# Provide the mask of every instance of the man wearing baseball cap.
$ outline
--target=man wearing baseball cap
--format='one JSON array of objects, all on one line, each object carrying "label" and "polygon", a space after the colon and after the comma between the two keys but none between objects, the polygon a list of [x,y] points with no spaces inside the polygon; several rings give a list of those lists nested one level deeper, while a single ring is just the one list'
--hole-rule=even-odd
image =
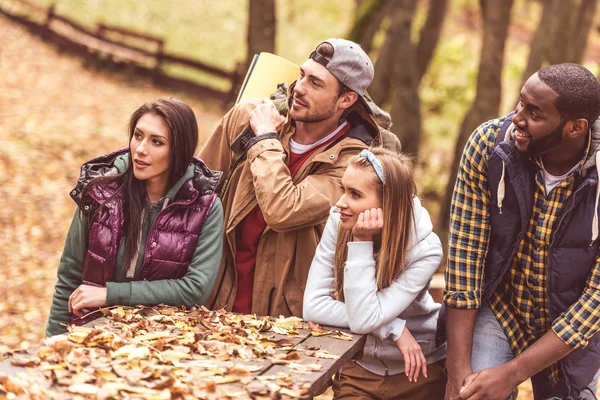
[{"label": "man wearing baseball cap", "polygon": [[[302,66],[298,79],[290,85],[287,98],[288,114],[284,118],[269,99],[253,99],[236,106],[226,114],[201,151],[200,156],[211,169],[223,171],[226,178],[222,183],[221,196],[224,208],[224,252],[218,276],[207,306],[214,309],[224,308],[237,312],[279,316],[302,315],[303,294],[308,271],[331,207],[340,196],[341,180],[348,158],[365,148],[383,143],[382,135],[363,96],[374,75],[373,65],[367,54],[356,43],[338,38],[326,40],[318,46]],[[385,145],[399,150],[399,142],[386,132]]]}]

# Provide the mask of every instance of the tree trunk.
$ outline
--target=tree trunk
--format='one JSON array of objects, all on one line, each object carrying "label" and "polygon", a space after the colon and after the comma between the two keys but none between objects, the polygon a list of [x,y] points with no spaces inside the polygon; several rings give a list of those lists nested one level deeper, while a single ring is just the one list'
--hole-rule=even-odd
[{"label": "tree trunk", "polygon": [[354,15],[354,19],[357,20],[360,14],[360,11],[365,2],[370,1],[372,0],[354,0],[355,5],[354,3],[355,10]]},{"label": "tree trunk", "polygon": [[384,18],[390,9],[389,5],[392,3],[388,0],[369,0],[361,2],[360,6],[357,10],[357,14],[355,22],[348,36],[349,39],[359,44],[367,54],[371,51],[373,38],[380,28]]},{"label": "tree trunk", "polygon": [[490,1],[486,3],[484,18],[484,30],[482,48],[477,83],[477,92],[472,106],[465,116],[455,145],[454,156],[450,171],[450,175],[440,209],[440,215],[436,225],[444,243],[447,236],[451,201],[453,193],[458,168],[464,147],[471,133],[479,124],[498,116],[501,97],[501,76],[503,64],[503,57],[513,0],[504,0],[502,1]]},{"label": "tree trunk", "polygon": [[370,96],[377,105],[382,106],[388,101],[391,91],[391,84],[393,75],[395,56],[394,56],[397,51],[397,44],[398,40],[397,33],[398,29],[395,14],[397,14],[396,7],[397,9],[399,4],[395,3],[392,20],[386,34],[382,47],[380,48],[378,57],[374,64],[375,74],[374,78],[368,90]]},{"label": "tree trunk", "polygon": [[275,47],[276,22],[275,5],[275,0],[249,0],[249,17],[247,41],[247,50],[246,63],[242,65],[242,74],[247,70],[255,54],[262,52],[266,52],[275,53]]},{"label": "tree trunk", "polygon": [[412,22],[416,7],[416,0],[395,0],[396,7],[393,13],[389,33],[394,38],[396,43],[393,55],[393,82],[395,89],[390,114],[393,124],[392,129],[400,139],[404,152],[416,156],[418,151],[421,138],[421,106],[418,88],[419,84],[418,69],[415,55],[416,49],[411,40],[411,34]]},{"label": "tree trunk", "polygon": [[554,17],[558,7],[558,3],[563,0],[543,0],[543,8],[542,15],[535,33],[530,44],[530,51],[527,66],[522,76],[521,83],[519,87],[519,91],[530,77],[541,68],[543,64],[547,59],[552,36],[554,30],[553,25],[557,23],[557,18]]},{"label": "tree trunk", "polygon": [[576,14],[577,5],[571,0],[560,0],[555,11],[554,18],[553,29],[554,31],[551,36],[552,43],[549,48],[548,61],[551,64],[558,64],[570,60],[571,48],[573,44],[570,42]]},{"label": "tree trunk", "polygon": [[420,81],[425,73],[434,53],[436,47],[438,43],[441,31],[446,14],[448,1],[446,0],[430,0],[427,18],[423,26],[420,31],[419,40],[416,53],[417,53],[418,76]]},{"label": "tree trunk", "polygon": [[574,27],[572,30],[572,37],[571,42],[573,45],[571,48],[570,61],[576,63],[582,63],[584,56],[593,20],[597,6],[597,0],[581,0],[581,3],[578,9]]}]

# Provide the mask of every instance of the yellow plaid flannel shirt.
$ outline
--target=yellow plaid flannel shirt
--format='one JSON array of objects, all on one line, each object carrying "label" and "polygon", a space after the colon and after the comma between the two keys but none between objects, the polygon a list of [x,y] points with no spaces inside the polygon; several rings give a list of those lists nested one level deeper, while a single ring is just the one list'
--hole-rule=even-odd
[{"label": "yellow plaid flannel shirt", "polygon": [[[589,150],[589,146],[577,168],[547,195],[544,185],[542,167],[539,160],[535,160],[538,167],[532,212],[526,234],[520,242],[509,273],[491,296],[489,304],[508,337],[513,353],[518,355],[551,329],[568,345],[574,348],[584,348],[592,336],[600,330],[600,258],[596,259],[595,268],[588,278],[586,288],[579,300],[553,321],[549,320],[546,263],[553,232],[564,205],[573,191],[575,180],[579,175]],[[447,306],[466,309],[480,308],[484,268],[490,234],[490,221],[491,193],[487,180],[488,163],[494,147],[494,143],[504,119],[496,119],[483,124],[472,134],[463,152],[451,205],[448,264],[445,273],[446,283],[444,301]],[[552,376],[555,381],[558,377],[557,366],[552,366]]]}]

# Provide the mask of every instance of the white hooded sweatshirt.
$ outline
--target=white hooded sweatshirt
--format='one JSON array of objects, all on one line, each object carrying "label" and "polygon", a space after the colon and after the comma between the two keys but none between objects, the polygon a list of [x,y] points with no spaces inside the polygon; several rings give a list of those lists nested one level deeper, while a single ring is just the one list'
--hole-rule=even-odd
[{"label": "white hooded sweatshirt", "polygon": [[432,230],[432,224],[428,213],[421,205],[419,199],[414,197],[414,226],[407,254],[407,263],[403,272],[386,288],[379,292],[376,282],[376,264],[373,249],[373,242],[349,242],[347,260],[344,273],[344,303],[334,299],[334,258],[340,218],[332,209],[310,269],[304,295],[303,316],[305,320],[325,325],[348,328],[355,333],[368,335],[362,358],[356,361],[363,367],[373,373],[384,376],[404,373],[404,360],[395,343],[406,326],[421,347],[428,364],[444,359],[446,351],[445,345],[435,348],[435,336],[440,304],[435,303],[428,291],[431,278],[440,264],[443,252],[439,238]]}]

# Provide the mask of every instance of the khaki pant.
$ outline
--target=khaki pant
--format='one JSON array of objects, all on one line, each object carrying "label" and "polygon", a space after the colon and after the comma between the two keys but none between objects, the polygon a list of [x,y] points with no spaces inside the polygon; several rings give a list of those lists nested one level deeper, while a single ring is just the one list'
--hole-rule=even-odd
[{"label": "khaki pant", "polygon": [[443,366],[443,362],[434,363],[427,366],[428,379],[420,375],[416,383],[410,382],[404,373],[388,376],[381,376],[370,372],[353,362],[348,362],[343,367],[340,376],[333,381],[334,399],[394,399],[427,400],[444,400],[447,378]]}]

